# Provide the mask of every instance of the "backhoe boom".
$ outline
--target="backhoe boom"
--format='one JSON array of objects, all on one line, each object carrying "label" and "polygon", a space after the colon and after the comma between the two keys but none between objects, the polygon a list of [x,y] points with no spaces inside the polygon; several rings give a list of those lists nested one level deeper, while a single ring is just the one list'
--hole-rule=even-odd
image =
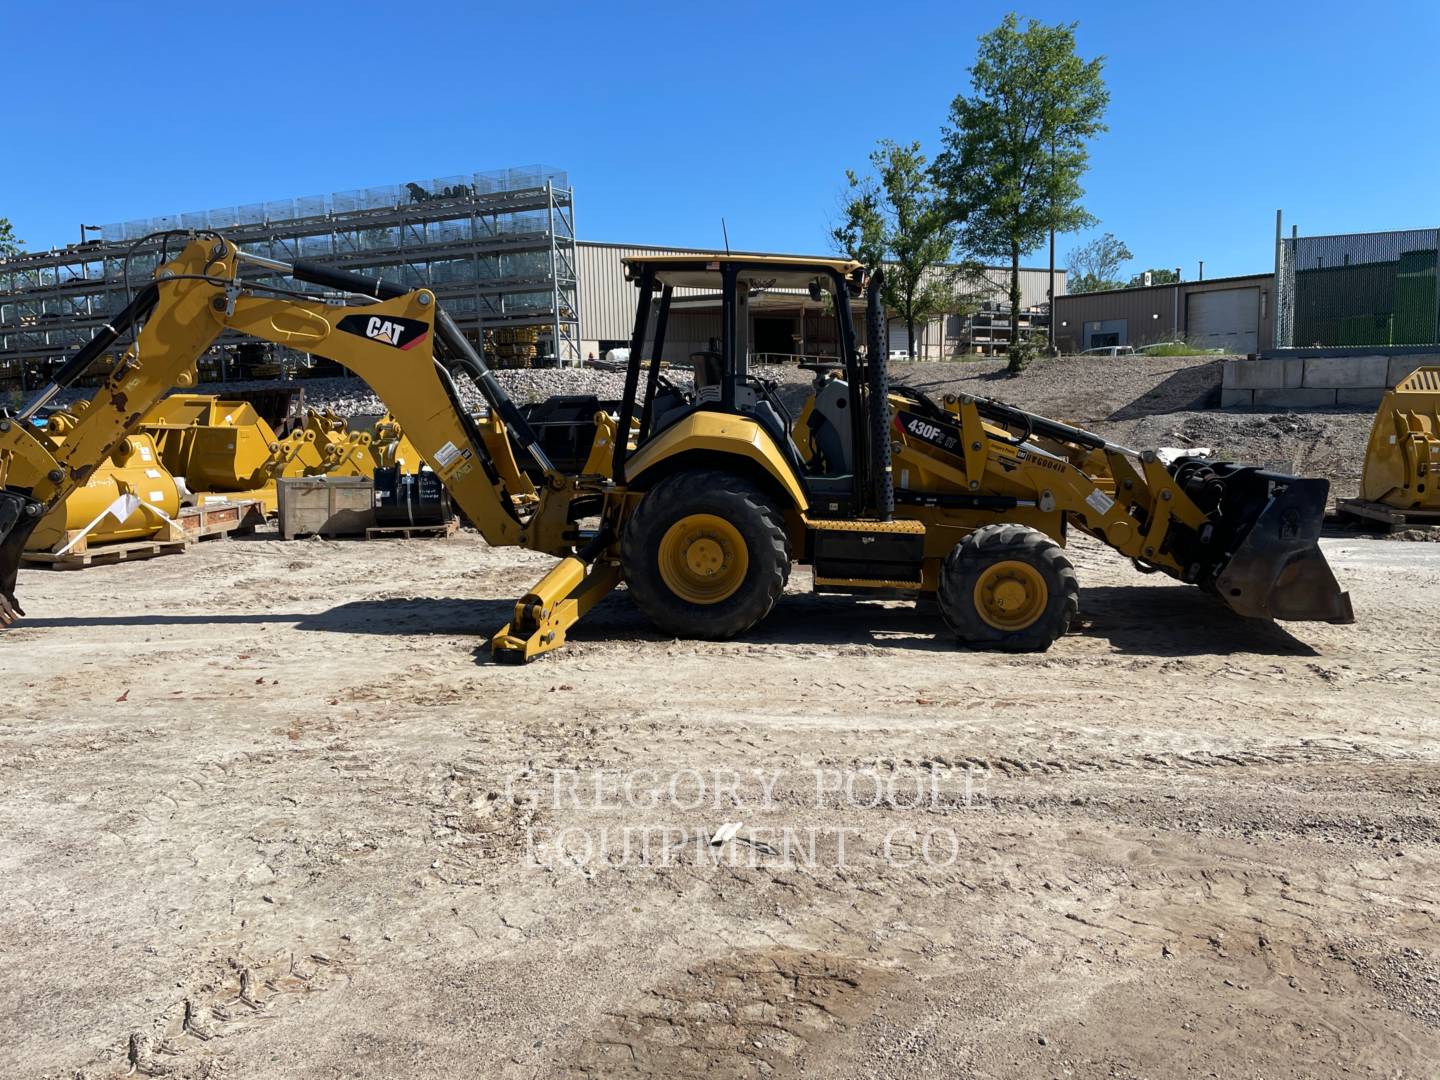
[{"label": "backhoe boom", "polygon": [[[557,473],[517,409],[427,289],[409,290],[308,263],[293,267],[245,254],[223,238],[205,234],[190,241],[110,326],[71,359],[17,417],[0,419],[0,624],[21,615],[14,590],[21,553],[32,530],[48,510],[80,485],[169,390],[195,384],[197,359],[227,330],[334,360],[362,378],[381,399],[469,519],[491,545],[525,545],[563,555],[571,549],[562,505],[545,512],[547,496],[568,504],[570,481]],[[62,444],[52,453],[31,433],[29,419],[136,324],[141,328]],[[321,296],[310,299],[243,280],[240,273],[247,261],[288,270],[298,279],[340,288],[352,299],[383,294],[376,302],[352,303]],[[463,406],[450,371],[436,354],[437,329],[451,363],[473,378],[490,406],[490,418],[478,422]],[[514,441],[525,447],[547,481],[541,490],[515,462]]]}]

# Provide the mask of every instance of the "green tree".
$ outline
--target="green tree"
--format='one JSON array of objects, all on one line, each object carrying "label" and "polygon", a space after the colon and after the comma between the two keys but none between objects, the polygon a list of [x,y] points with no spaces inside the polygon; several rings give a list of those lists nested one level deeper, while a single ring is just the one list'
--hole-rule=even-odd
[{"label": "green tree", "polygon": [[1066,288],[1072,294],[1094,292],[1125,287],[1119,276],[1121,265],[1133,257],[1126,244],[1108,232],[1069,252],[1068,258]]},{"label": "green tree", "polygon": [[[1081,179],[1088,165],[1087,140],[1105,129],[1103,117],[1109,98],[1101,74],[1104,57],[1083,61],[1076,53],[1075,24],[1047,26],[1030,19],[1022,30],[1017,16],[1011,12],[994,31],[982,35],[971,74],[972,92],[955,97],[943,135],[944,150],[934,165],[937,184],[945,194],[951,220],[959,225],[963,248],[979,257],[1009,258],[1011,319],[1019,320],[1021,255],[1037,248],[1049,229],[1064,233],[1085,227],[1095,220],[1081,205]],[[1012,350],[1010,368],[1013,373],[1024,367],[1025,350]]]},{"label": "green tree", "polygon": [[944,264],[956,240],[918,142],[902,145],[883,139],[870,155],[872,173],[861,175],[849,169],[841,223],[831,231],[836,248],[868,266],[885,266],[881,299],[886,309],[898,313],[906,324],[913,359],[916,323],[958,308],[953,276]]},{"label": "green tree", "polygon": [[1174,284],[1179,281],[1179,277],[1174,269],[1153,268],[1132,276],[1126,287],[1135,288],[1145,286],[1145,274],[1149,273],[1151,277],[1150,285],[1159,285]]},{"label": "green tree", "polygon": [[0,259],[18,254],[23,250],[22,246],[23,242],[15,237],[12,224],[7,218],[0,217]]}]

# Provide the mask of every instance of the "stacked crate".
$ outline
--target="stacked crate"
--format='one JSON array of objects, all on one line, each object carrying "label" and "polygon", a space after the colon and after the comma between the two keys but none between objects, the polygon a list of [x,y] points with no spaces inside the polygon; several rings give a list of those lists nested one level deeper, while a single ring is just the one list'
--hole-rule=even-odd
[{"label": "stacked crate", "polygon": [[499,366],[503,368],[518,368],[531,367],[538,353],[539,326],[522,326],[520,327],[502,327],[487,332],[487,338],[494,342],[491,348]]}]

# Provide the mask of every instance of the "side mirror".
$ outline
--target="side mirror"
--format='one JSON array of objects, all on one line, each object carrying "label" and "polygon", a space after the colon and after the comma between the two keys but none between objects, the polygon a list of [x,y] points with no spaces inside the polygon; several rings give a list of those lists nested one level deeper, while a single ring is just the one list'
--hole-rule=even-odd
[{"label": "side mirror", "polygon": [[818,280],[812,280],[809,284],[808,288],[810,299],[815,302],[820,302],[823,295],[823,288]]}]

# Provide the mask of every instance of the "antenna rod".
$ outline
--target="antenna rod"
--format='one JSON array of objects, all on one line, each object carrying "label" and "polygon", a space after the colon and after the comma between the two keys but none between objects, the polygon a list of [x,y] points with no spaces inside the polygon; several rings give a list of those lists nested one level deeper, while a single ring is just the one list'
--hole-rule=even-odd
[{"label": "antenna rod", "polygon": [[722,216],[721,220],[725,249],[727,256],[730,255],[730,248],[728,238],[728,228],[727,230],[724,217]]}]

